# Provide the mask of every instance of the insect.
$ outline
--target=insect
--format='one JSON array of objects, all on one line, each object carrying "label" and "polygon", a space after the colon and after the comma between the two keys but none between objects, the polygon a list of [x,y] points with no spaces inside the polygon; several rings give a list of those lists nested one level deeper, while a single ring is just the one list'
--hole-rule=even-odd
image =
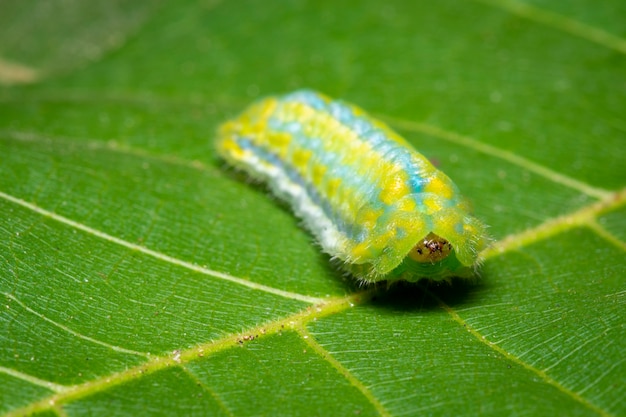
[{"label": "insect", "polygon": [[365,283],[400,280],[415,281],[424,278],[439,280],[455,276],[470,277],[479,261],[478,254],[487,244],[486,227],[468,211],[468,204],[452,181],[385,124],[371,117],[357,107],[308,90],[301,90],[282,96],[265,98],[251,105],[236,118],[224,123],[219,129],[216,145],[219,155],[231,165],[268,184],[273,193],[288,203],[316,238],[324,251],[339,261],[344,269]]}]

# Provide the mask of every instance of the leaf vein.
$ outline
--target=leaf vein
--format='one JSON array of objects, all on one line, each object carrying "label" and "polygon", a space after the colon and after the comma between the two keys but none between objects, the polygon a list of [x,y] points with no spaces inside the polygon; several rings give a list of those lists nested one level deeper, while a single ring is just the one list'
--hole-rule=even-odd
[{"label": "leaf vein", "polygon": [[[74,386],[70,387],[63,391],[42,399],[20,409],[13,410],[5,415],[5,417],[22,416],[49,409],[59,405],[68,403],[121,384],[169,368],[179,366],[204,357],[236,346],[243,342],[238,334],[231,334],[215,341],[211,341],[187,350],[176,351],[174,356],[158,356],[152,355],[148,361],[137,366]],[[340,298],[325,300],[323,304],[308,308],[279,320],[260,325],[246,332],[251,334],[270,335],[281,332],[288,328],[293,329],[297,326],[302,326],[310,321],[343,311],[368,300],[375,291],[370,290]]]},{"label": "leaf vein", "polygon": [[574,228],[583,226],[588,227],[595,222],[595,217],[603,213],[619,207],[626,204],[626,188],[608,195],[603,199],[593,204],[584,207],[574,212],[550,219],[541,224],[536,227],[514,234],[505,237],[487,248],[480,254],[483,259],[487,259],[525,246],[532,243],[542,240]]},{"label": "leaf vein", "polygon": [[479,342],[484,344],[488,347],[501,355],[508,360],[520,366],[530,372],[538,376],[541,380],[550,385],[582,405],[601,416],[612,416],[609,412],[592,403],[587,399],[564,386],[560,383],[552,378],[545,372],[536,368],[532,365],[524,361],[501,347],[495,343],[488,340],[482,334],[459,315],[453,308],[448,305],[440,298],[426,288],[424,289],[439,305],[446,312],[461,326],[469,331]]},{"label": "leaf vein", "polygon": [[0,366],[0,372],[25,381],[30,383],[34,385],[40,386],[51,390],[57,393],[65,392],[69,387],[63,385],[54,383],[50,381],[44,380],[24,373],[13,369]]},{"label": "leaf vein", "polygon": [[602,238],[618,248],[626,253],[626,242],[621,240],[613,234],[600,224],[594,219],[587,224],[588,227]]},{"label": "leaf vein", "polygon": [[585,387],[577,392],[578,395],[581,395],[588,390],[599,383],[600,381],[625,361],[626,361],[626,357],[622,357],[620,360],[613,363],[612,366],[608,367],[598,378],[590,383]]},{"label": "leaf vein", "polygon": [[247,287],[252,289],[269,293],[290,299],[306,302],[312,304],[318,304],[323,302],[323,299],[287,291],[271,287],[199,266],[194,264],[150,249],[124,240],[116,237],[40,207],[34,204],[0,191],[0,197],[11,202],[31,210],[41,215],[49,218],[102,239],[144,254],[165,262],[173,264],[199,273]]},{"label": "leaf vein", "polygon": [[471,137],[464,135],[422,122],[416,122],[383,115],[378,116],[403,129],[427,134],[480,152],[503,160],[523,168],[555,183],[569,187],[590,196],[600,199],[607,198],[612,192],[595,187],[560,173],[509,151],[504,150],[479,141]]},{"label": "leaf vein", "polygon": [[188,375],[188,377],[192,379],[196,385],[200,387],[212,397],[219,406],[227,415],[231,416],[235,416],[230,408],[226,405],[221,397],[212,389],[208,386],[192,372],[189,368],[185,366],[181,366],[182,370]]},{"label": "leaf vein", "polygon": [[117,352],[135,355],[147,358],[151,357],[148,353],[136,351],[113,345],[80,333],[63,324],[57,322],[49,318],[28,306],[12,294],[4,292],[2,293],[6,297],[19,305],[27,311],[50,324],[78,338],[110,349]]},{"label": "leaf vein", "polygon": [[564,32],[597,44],[606,48],[611,49],[626,55],[626,40],[601,29],[557,13],[553,12],[516,0],[475,0],[507,11],[513,14],[542,24],[549,27],[555,28]]},{"label": "leaf vein", "polygon": [[296,329],[296,330],[303,340],[309,346],[322,358],[326,361],[334,368],[370,402],[378,412],[380,416],[392,416],[384,406],[362,382],[358,379],[333,356],[333,355],[317,342],[305,326],[306,325],[302,325]]}]

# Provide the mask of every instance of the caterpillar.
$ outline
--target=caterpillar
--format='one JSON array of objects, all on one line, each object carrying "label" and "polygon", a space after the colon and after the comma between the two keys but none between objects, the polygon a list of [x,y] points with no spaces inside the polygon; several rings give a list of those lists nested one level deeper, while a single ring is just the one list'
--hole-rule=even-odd
[{"label": "caterpillar", "polygon": [[460,194],[455,184],[393,130],[357,107],[310,90],[301,90],[281,96],[268,97],[252,104],[237,117],[219,126],[216,143],[217,152],[228,164],[267,184],[275,195],[287,202],[331,258],[340,260],[342,268],[364,283],[401,280],[413,282],[423,278],[441,280],[456,276],[470,278],[479,262],[478,254],[487,244],[486,226],[469,213],[468,203]]}]

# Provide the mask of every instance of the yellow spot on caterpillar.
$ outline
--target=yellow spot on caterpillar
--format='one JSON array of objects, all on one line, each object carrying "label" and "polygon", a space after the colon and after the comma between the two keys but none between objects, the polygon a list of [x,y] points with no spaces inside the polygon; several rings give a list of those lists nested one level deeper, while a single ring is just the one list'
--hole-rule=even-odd
[{"label": "yellow spot on caterpillar", "polygon": [[300,172],[304,172],[311,157],[313,153],[309,150],[295,150],[292,155],[292,161],[294,165]]},{"label": "yellow spot on caterpillar", "polygon": [[324,176],[327,170],[327,167],[323,165],[317,164],[313,166],[313,167],[311,175],[312,183],[317,186],[319,186],[322,182]]},{"label": "yellow spot on caterpillar", "polygon": [[358,221],[361,226],[369,229],[375,226],[378,219],[383,212],[383,209],[376,210],[369,208],[362,210],[359,216]]},{"label": "yellow spot on caterpillar", "polygon": [[423,199],[423,204],[427,207],[428,211],[428,213],[434,213],[441,210],[443,208],[440,202],[442,200],[431,197],[427,197]]},{"label": "yellow spot on caterpillar", "polygon": [[275,133],[263,135],[257,133],[257,137],[262,140],[257,141],[261,143],[266,142],[273,148],[274,152],[282,158],[286,157],[288,153],[291,140],[291,136],[288,134],[280,132],[282,133]]},{"label": "yellow spot on caterpillar", "polygon": [[452,198],[453,194],[453,190],[438,176],[434,176],[426,185],[424,189],[425,192],[436,194],[447,199]]},{"label": "yellow spot on caterpillar", "polygon": [[406,198],[404,198],[400,200],[398,204],[396,204],[396,208],[401,211],[405,211],[409,212],[415,210],[417,205],[416,204],[415,200]]},{"label": "yellow spot on caterpillar", "polygon": [[225,153],[228,154],[237,159],[241,159],[246,155],[246,151],[242,149],[234,139],[224,139],[220,144],[220,150]]},{"label": "yellow spot on caterpillar", "polygon": [[341,183],[341,179],[337,178],[335,178],[328,181],[326,186],[326,190],[328,197],[328,198],[332,199],[336,194],[339,187]]},{"label": "yellow spot on caterpillar", "polygon": [[403,197],[409,192],[405,179],[400,175],[391,175],[386,177],[385,177],[382,183],[382,189],[380,194],[380,198],[382,202],[388,205],[392,205]]}]

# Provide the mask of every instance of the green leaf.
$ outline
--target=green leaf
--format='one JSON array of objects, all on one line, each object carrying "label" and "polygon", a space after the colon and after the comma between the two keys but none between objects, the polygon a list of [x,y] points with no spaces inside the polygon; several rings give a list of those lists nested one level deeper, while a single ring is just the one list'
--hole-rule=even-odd
[{"label": "green leaf", "polygon": [[[0,321],[0,415],[480,415],[626,415],[626,296],[626,124],[626,47],[623,2],[574,2],[501,0],[417,2],[255,2],[59,2],[3,1],[0,21]],[[336,270],[284,205],[221,164],[212,147],[216,127],[258,97],[308,87],[353,102],[390,124],[448,174],[475,206],[476,215],[489,224],[495,244],[486,251],[481,276],[475,281],[362,288]]]}]

